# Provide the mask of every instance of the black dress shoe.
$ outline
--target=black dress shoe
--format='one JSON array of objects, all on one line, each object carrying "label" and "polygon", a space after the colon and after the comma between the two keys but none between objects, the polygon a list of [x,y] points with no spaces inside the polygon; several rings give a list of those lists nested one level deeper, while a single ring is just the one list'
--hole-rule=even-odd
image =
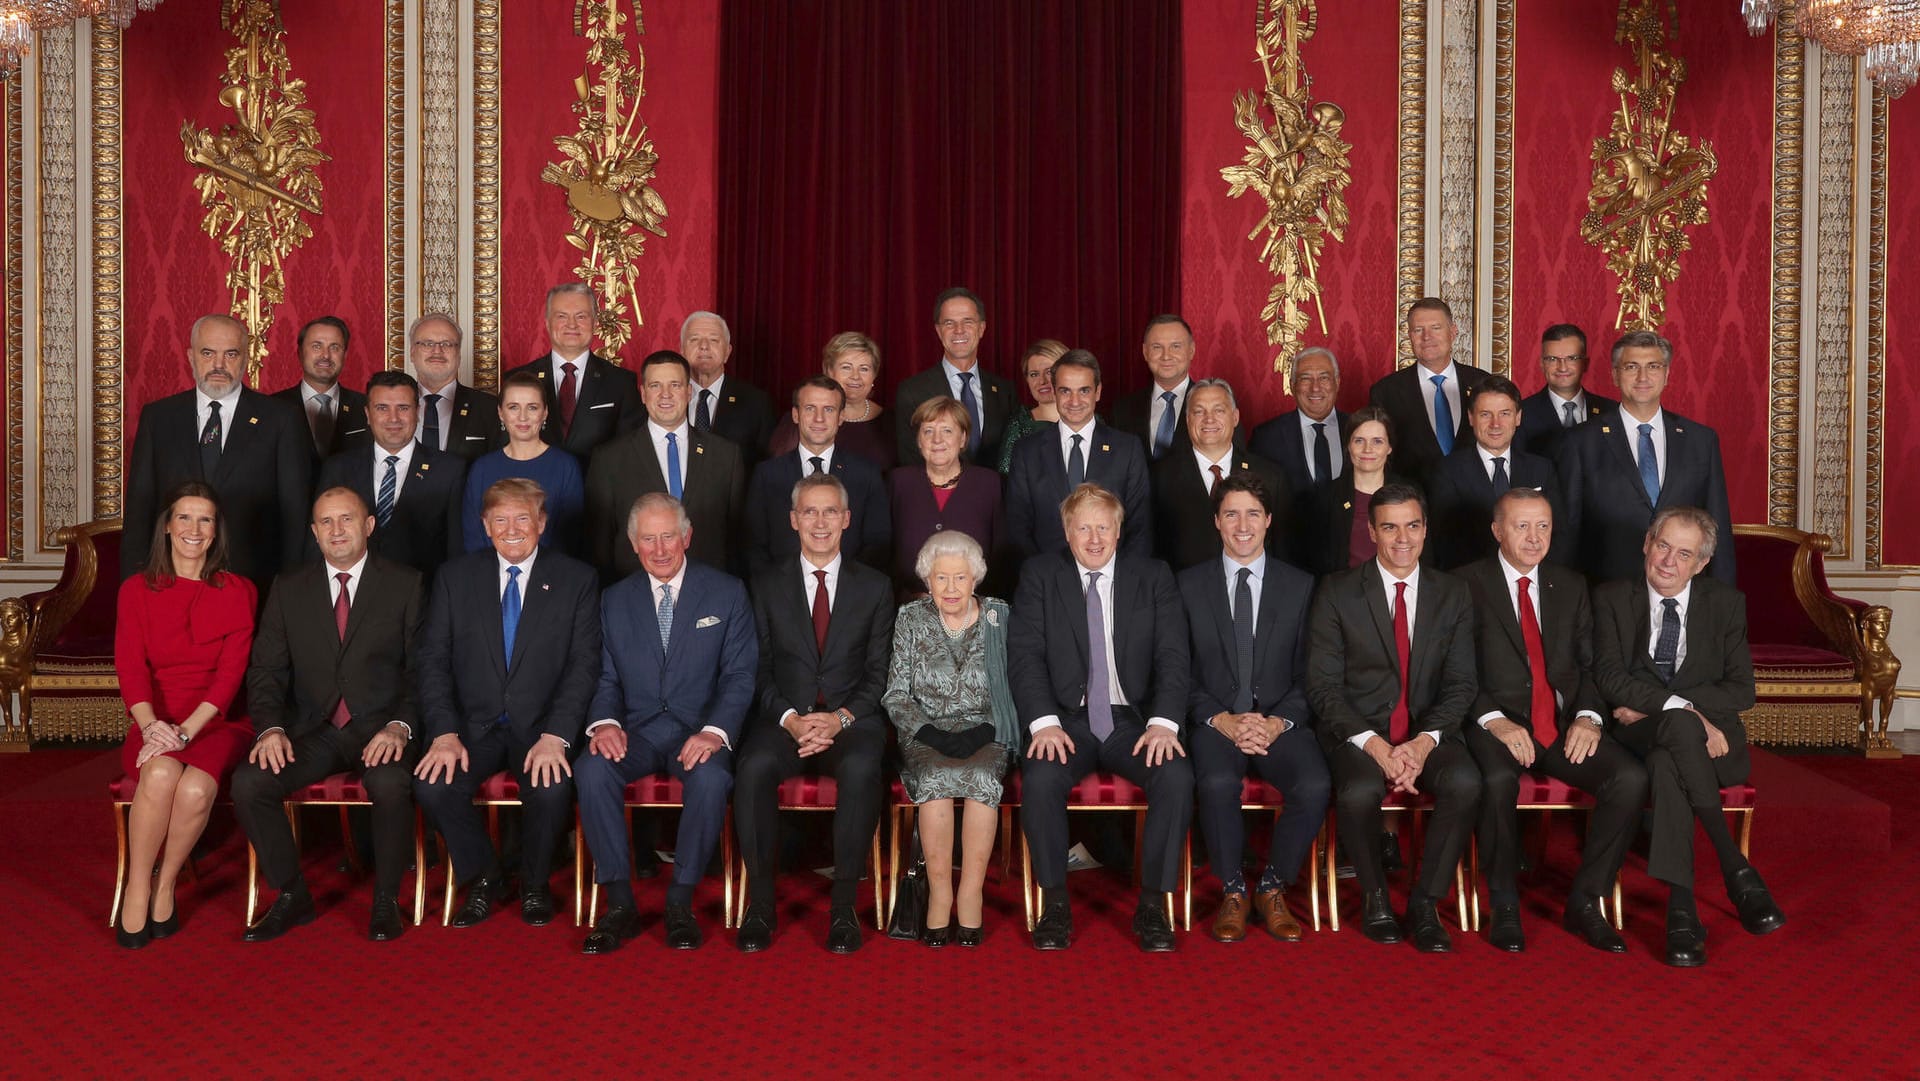
[{"label": "black dress shoe", "polygon": [[972,948],[980,945],[983,937],[983,927],[970,927],[956,924],[955,941],[959,946]]},{"label": "black dress shoe", "polygon": [[123,917],[115,925],[116,940],[119,946],[126,949],[133,950],[144,948],[152,938],[152,924],[151,920],[138,931],[129,932],[124,929]]},{"label": "black dress shoe", "polygon": [[1363,902],[1362,929],[1364,935],[1373,941],[1385,944],[1398,944],[1402,939],[1402,928],[1393,913],[1386,890],[1376,890],[1366,893]]},{"label": "black dress shoe", "polygon": [[1563,920],[1566,929],[1579,935],[1593,948],[1612,953],[1627,953],[1627,945],[1601,911],[1597,900],[1589,900],[1578,904],[1568,903]]},{"label": "black dress shoe", "polygon": [[392,941],[400,937],[406,928],[396,899],[376,890],[373,902],[369,930],[369,939],[376,942]]},{"label": "black dress shoe", "polygon": [[863,943],[863,935],[853,905],[835,905],[830,908],[830,927],[826,945],[831,953],[844,955],[855,953]]},{"label": "black dress shoe", "polygon": [[455,913],[451,926],[458,928],[472,927],[484,921],[490,916],[494,906],[504,901],[510,895],[505,878],[484,875],[469,885],[466,900]]},{"label": "black dress shoe", "polygon": [[1451,938],[1438,917],[1436,903],[1428,899],[1415,899],[1409,901],[1408,918],[1408,930],[1417,951],[1425,953],[1446,953],[1451,951]]},{"label": "black dress shoe", "polygon": [[1742,925],[1750,934],[1764,935],[1780,929],[1786,921],[1784,914],[1774,902],[1756,870],[1749,865],[1727,878],[1728,896],[1738,911]]},{"label": "black dress shoe", "polygon": [[1705,939],[1696,916],[1685,912],[1669,912],[1667,920],[1667,940],[1664,960],[1668,966],[1686,968],[1703,966],[1706,962]]},{"label": "black dress shoe", "polygon": [[180,926],[179,911],[176,900],[175,912],[165,920],[160,920],[153,917],[150,910],[147,929],[152,939],[156,941],[170,937],[178,931]]},{"label": "black dress shoe", "polygon": [[1066,950],[1070,944],[1072,929],[1072,918],[1068,902],[1063,899],[1046,903],[1032,933],[1034,948],[1044,951]]},{"label": "black dress shoe", "polygon": [[294,927],[310,923],[315,919],[315,907],[310,893],[304,892],[296,893],[282,891],[265,915],[243,934],[243,942],[264,942],[278,938]]},{"label": "black dress shoe", "polygon": [[1133,929],[1142,952],[1172,952],[1175,947],[1175,937],[1162,904],[1158,902],[1141,903],[1136,909],[1133,920]]},{"label": "black dress shoe", "polygon": [[1494,904],[1488,942],[1496,948],[1515,953],[1521,952],[1526,948],[1518,903],[1514,903]]},{"label": "black dress shoe", "polygon": [[924,928],[921,940],[924,945],[930,948],[943,948],[948,945],[951,939],[952,925],[948,924],[937,928]]},{"label": "black dress shoe", "polygon": [[679,950],[697,949],[702,944],[702,933],[689,905],[679,904],[669,904],[666,909],[665,922],[668,948]]},{"label": "black dress shoe", "polygon": [[522,889],[520,914],[523,922],[532,926],[544,926],[552,922],[556,913],[555,901],[550,890],[544,887],[530,887]]},{"label": "black dress shoe", "polygon": [[1398,835],[1391,832],[1383,832],[1380,838],[1380,847],[1382,870],[1388,873],[1396,873],[1404,870],[1404,863],[1401,854]]},{"label": "black dress shoe", "polygon": [[619,949],[624,942],[638,935],[639,921],[636,911],[630,907],[614,906],[601,914],[593,930],[586,938],[582,948],[583,954],[594,955],[609,954]]},{"label": "black dress shoe", "polygon": [[772,905],[765,906],[750,904],[743,916],[736,937],[736,945],[743,953],[756,953],[770,948],[775,921]]}]

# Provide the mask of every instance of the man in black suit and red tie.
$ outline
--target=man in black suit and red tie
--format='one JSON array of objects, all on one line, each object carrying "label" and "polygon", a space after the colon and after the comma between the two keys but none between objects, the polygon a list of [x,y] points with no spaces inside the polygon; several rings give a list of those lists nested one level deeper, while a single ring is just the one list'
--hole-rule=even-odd
[{"label": "man in black suit and red tie", "polygon": [[1619,402],[1585,389],[1584,377],[1589,367],[1588,342],[1583,330],[1571,324],[1555,324],[1542,333],[1541,364],[1546,386],[1525,400],[1519,442],[1522,449],[1557,461],[1564,439],[1574,428],[1617,409]]},{"label": "man in black suit and red tie", "polygon": [[259,619],[248,674],[248,705],[259,736],[231,781],[235,815],[258,856],[263,877],[279,894],[265,915],[244,934],[246,942],[265,942],[315,918],[315,904],[301,873],[299,851],[283,802],[289,795],[340,771],[357,772],[372,804],[375,889],[368,935],[376,942],[398,938],[405,926],[398,904],[398,887],[412,856],[413,809],[410,770],[418,752],[417,643],[422,614],[421,577],[415,570],[368,553],[375,520],[356,492],[344,487],[323,490],[313,504],[312,529],[323,558],[277,578]]},{"label": "man in black suit and red tie", "polygon": [[498,400],[494,395],[457,382],[462,338],[461,328],[450,315],[431,312],[416,319],[409,329],[409,355],[422,394],[416,440],[432,449],[445,451],[469,462],[503,445],[507,439],[498,415]]},{"label": "man in black suit and red tie", "polygon": [[[1284,510],[1292,503],[1289,485],[1276,465],[1247,451],[1237,438],[1240,414],[1230,384],[1222,378],[1194,380],[1186,395],[1186,416],[1181,430],[1191,432],[1190,440],[1151,466],[1151,488],[1156,536],[1155,551],[1176,573],[1196,564],[1215,561],[1221,551],[1221,536],[1213,520],[1214,494],[1221,482],[1236,475],[1258,478],[1269,503]],[[1275,558],[1286,559],[1290,555],[1286,534],[1277,532],[1270,539]]]},{"label": "man in black suit and red tie", "polygon": [[753,470],[745,510],[752,549],[750,563],[756,573],[777,562],[784,565],[800,552],[803,540],[789,522],[793,485],[804,477],[823,472],[841,481],[848,501],[847,554],[870,567],[888,568],[891,557],[892,518],[885,481],[876,465],[836,445],[842,422],[846,393],[833,378],[818,374],[803,381],[794,391],[792,413],[799,442],[795,450],[760,462]]},{"label": "man in black suit and red tie", "polygon": [[1113,406],[1112,426],[1139,439],[1155,463],[1190,444],[1186,421],[1195,345],[1190,326],[1177,314],[1162,314],[1150,321],[1143,336],[1141,352],[1152,378],[1149,386],[1120,397]]},{"label": "man in black suit and red tie", "polygon": [[[1729,499],[1717,434],[1711,428],[1663,409],[1662,398],[1670,377],[1673,351],[1670,341],[1652,331],[1639,330],[1624,334],[1612,349],[1612,368],[1622,399],[1618,411],[1589,421],[1568,434],[1562,449],[1560,470],[1575,547],[1569,562],[1597,583],[1635,576],[1642,568],[1634,556],[1656,511],[1671,507],[1699,507],[1714,519],[1719,538],[1733,537]],[[1734,554],[1730,545],[1718,548],[1708,571],[1728,586],[1736,582]]]},{"label": "man in black suit and red tie", "polygon": [[1377,558],[1323,580],[1311,607],[1308,695],[1334,777],[1336,817],[1363,892],[1363,932],[1376,942],[1397,943],[1403,934],[1389,903],[1380,848],[1371,842],[1381,836],[1381,805],[1389,791],[1432,794],[1434,801],[1418,873],[1408,899],[1407,930],[1420,952],[1448,952],[1452,943],[1437,914],[1437,902],[1448,889],[1475,821],[1482,781],[1459,732],[1476,695],[1472,605],[1467,589],[1457,578],[1419,565],[1425,541],[1427,508],[1418,490],[1404,484],[1383,485],[1371,501],[1369,527],[1378,550]]},{"label": "man in black suit and red tie", "polygon": [[911,421],[919,406],[933,397],[951,397],[966,409],[970,421],[964,460],[990,468],[999,460],[1001,440],[1018,401],[1013,383],[983,368],[978,353],[988,329],[982,301],[966,288],[950,288],[937,296],[934,329],[944,352],[940,364],[907,377],[896,389],[895,420],[899,464],[924,465],[918,446],[918,434]]},{"label": "man in black suit and red tie", "polygon": [[1386,410],[1395,423],[1394,463],[1397,470],[1423,483],[1437,463],[1469,439],[1468,415],[1471,399],[1489,373],[1474,366],[1457,364],[1451,356],[1458,329],[1449,306],[1437,297],[1425,297],[1413,303],[1406,316],[1407,333],[1416,363],[1381,378],[1370,389],[1369,402]]},{"label": "man in black suit and red tie", "polygon": [[[222,498],[232,570],[254,581],[263,602],[276,573],[298,563],[306,543],[313,450],[310,434],[298,411],[243,386],[250,334],[242,323],[224,314],[209,314],[194,322],[187,358],[195,387],[150,403],[141,410],[125,479],[124,530],[127,537],[151,536],[163,493],[184,480],[201,480],[213,486]],[[139,571],[147,553],[140,544],[122,544],[119,573],[123,579]]]},{"label": "man in black suit and red tie", "polygon": [[1075,489],[1059,507],[1067,550],[1036,556],[1022,570],[1008,641],[1009,680],[1016,712],[1032,735],[1023,771],[1023,823],[1043,904],[1032,942],[1040,950],[1066,949],[1073,925],[1066,888],[1068,844],[1067,801],[1077,781],[1099,768],[1114,772],[1145,789],[1148,806],[1141,842],[1140,895],[1132,927],[1142,951],[1167,952],[1175,947],[1166,901],[1177,879],[1192,807],[1193,776],[1180,735],[1187,709],[1190,671],[1186,622],[1177,585],[1163,563],[1123,552],[1124,507],[1116,496],[1091,482]]},{"label": "man in black suit and red tie", "polygon": [[1069,547],[1058,510],[1064,500],[1082,484],[1096,484],[1119,499],[1126,518],[1135,523],[1120,542],[1130,555],[1147,556],[1151,550],[1151,491],[1145,452],[1139,440],[1106,424],[1095,413],[1101,394],[1100,364],[1091,352],[1076,348],[1058,358],[1050,374],[1059,420],[1051,430],[1043,429],[1020,442],[1013,452],[1006,491],[1006,514],[1011,541],[1022,556],[1065,552]]},{"label": "man in black suit and red tie", "polygon": [[273,397],[301,411],[306,420],[312,438],[316,463],[367,438],[364,395],[340,384],[340,378],[351,337],[346,323],[336,316],[325,315],[308,322],[298,333],[297,346],[303,377],[299,383],[275,393]]},{"label": "man in black suit and red tie", "polygon": [[1746,931],[1759,936],[1779,929],[1786,921],[1760,877],[1730,837],[1718,789],[1745,782],[1752,766],[1740,713],[1755,703],[1755,683],[1747,637],[1745,596],[1735,588],[1699,574],[1713,559],[1720,535],[1715,516],[1695,507],[1670,507],[1656,512],[1644,538],[1642,572],[1595,588],[1595,679],[1602,697],[1613,705],[1614,735],[1644,762],[1650,781],[1653,817],[1648,855],[1648,874],[1669,885],[1666,963],[1680,968],[1705,964],[1705,937],[1693,893],[1695,819],[1714,846],[1728,894]]},{"label": "man in black suit and red tie", "polygon": [[775,422],[772,401],[766,392],[726,372],[726,365],[732,353],[730,330],[723,318],[712,312],[700,311],[687,316],[681,327],[680,352],[687,358],[691,373],[689,416],[694,430],[723,436],[739,448],[743,463],[750,466],[764,457]]},{"label": "man in black suit and red tie", "polygon": [[832,777],[836,783],[833,835],[834,871],[830,899],[828,949],[837,954],[853,953],[863,942],[854,903],[881,810],[883,770],[890,726],[879,705],[887,684],[895,611],[891,581],[885,573],[848,559],[841,546],[850,516],[844,484],[830,473],[805,476],[791,487],[789,527],[798,537],[799,551],[762,569],[754,581],[753,600],[759,639],[758,700],[749,719],[735,773],[734,808],[746,871],[747,904],[736,941],[749,954],[770,947],[776,923],[775,891],[778,790],[783,781],[802,774]]},{"label": "man in black suit and red tie", "polygon": [[[1605,704],[1592,677],[1593,625],[1585,578],[1575,570],[1544,563],[1553,535],[1553,507],[1541,492],[1516,486],[1495,502],[1491,530],[1499,545],[1496,554],[1459,569],[1474,603],[1477,649],[1478,697],[1463,735],[1484,780],[1479,831],[1493,909],[1488,941],[1512,953],[1525,948],[1516,880],[1519,857],[1517,798],[1521,771],[1532,770],[1581,789],[1597,800],[1585,839],[1583,859],[1565,905],[1564,924],[1597,950],[1624,953],[1625,944],[1600,910],[1636,832],[1648,790],[1646,774],[1633,754],[1605,734]],[[1494,392],[1489,389],[1475,400],[1483,404]]]},{"label": "man in black suit and red tie", "polygon": [[[1469,406],[1472,438],[1435,466],[1426,484],[1433,522],[1428,535],[1435,567],[1450,571],[1493,554],[1497,547],[1491,529],[1494,502],[1509,489],[1526,488],[1542,492],[1558,514],[1561,500],[1560,481],[1551,460],[1518,449],[1515,441],[1520,425],[1520,395],[1517,386],[1502,376],[1488,376]],[[1549,553],[1554,563],[1563,563],[1563,544]]]},{"label": "man in black suit and red tie", "polygon": [[1292,497],[1292,506],[1275,505],[1275,515],[1285,515],[1280,527],[1288,534],[1287,548],[1292,562],[1311,573],[1322,574],[1345,568],[1344,550],[1336,554],[1328,551],[1327,535],[1334,483],[1345,470],[1345,420],[1335,407],[1340,381],[1337,357],[1325,347],[1309,347],[1293,359],[1291,389],[1297,407],[1256,427],[1249,442],[1250,451],[1278,465],[1288,482]]},{"label": "man in black suit and red tie", "polygon": [[461,557],[443,567],[434,584],[418,651],[427,748],[414,771],[415,799],[442,834],[466,899],[452,920],[455,928],[479,924],[510,894],[507,874],[473,798],[481,783],[505,769],[517,779],[524,817],[520,843],[521,919],[531,925],[547,925],[555,914],[549,882],[555,840],[569,823],[573,806],[572,759],[583,746],[582,732],[602,661],[598,579],[590,566],[537,544],[546,519],[545,494],[533,480],[508,477],[488,487],[480,511],[491,549]]},{"label": "man in black suit and red tie", "polygon": [[377,525],[370,547],[380,557],[414,567],[429,584],[441,563],[461,554],[463,534],[460,522],[466,462],[453,454],[435,451],[416,440],[419,387],[412,377],[399,370],[382,370],[369,379],[366,408],[372,443],[336,454],[321,465],[318,488],[351,487],[374,512]]},{"label": "man in black suit and red tie", "polygon": [[597,297],[590,286],[574,281],[555,286],[548,291],[545,317],[551,352],[503,374],[503,377],[525,370],[540,379],[548,401],[541,436],[543,442],[569,450],[586,468],[596,447],[639,426],[644,417],[635,374],[590,350],[597,327]]}]

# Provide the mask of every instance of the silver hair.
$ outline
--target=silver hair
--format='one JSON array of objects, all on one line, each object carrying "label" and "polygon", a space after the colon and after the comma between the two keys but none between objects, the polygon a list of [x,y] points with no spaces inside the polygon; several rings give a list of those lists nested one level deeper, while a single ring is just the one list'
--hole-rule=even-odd
[{"label": "silver hair", "polygon": [[980,545],[974,538],[959,530],[943,530],[933,533],[921,547],[914,564],[916,576],[927,585],[935,563],[941,558],[956,557],[965,559],[976,586],[987,574],[987,563]]},{"label": "silver hair", "polygon": [[1660,351],[1663,363],[1671,364],[1673,353],[1672,343],[1662,335],[1650,330],[1635,330],[1627,333],[1617,340],[1611,351],[1611,362],[1616,368],[1619,364],[1621,355],[1626,348],[1654,348]]},{"label": "silver hair", "polygon": [[589,300],[591,313],[598,315],[598,298],[592,287],[582,282],[559,283],[548,290],[543,311],[550,311],[555,298],[565,295],[583,295]]},{"label": "silver hair", "polygon": [[818,487],[830,487],[838,494],[843,509],[848,508],[849,502],[846,487],[838,477],[823,473],[803,476],[792,486],[790,500],[790,509],[797,511],[802,492],[809,488]]},{"label": "silver hair", "polygon": [[452,315],[441,312],[428,312],[414,319],[409,326],[407,335],[410,346],[424,322],[439,321],[448,324],[453,330],[457,346],[463,342],[463,333],[459,324]]},{"label": "silver hair", "polygon": [[1210,377],[1193,381],[1189,387],[1188,398],[1189,403],[1193,392],[1204,389],[1220,389],[1224,391],[1228,399],[1230,407],[1237,409],[1237,401],[1233,390],[1230,384],[1226,379],[1217,377]]},{"label": "silver hair", "polygon": [[1718,526],[1712,515],[1700,508],[1688,506],[1669,506],[1659,510],[1654,514],[1647,531],[1647,539],[1654,540],[1667,522],[1678,520],[1681,524],[1694,526],[1702,535],[1701,550],[1699,554],[1702,565],[1712,559],[1717,547]]},{"label": "silver hair", "polygon": [[679,341],[685,343],[690,324],[697,319],[711,319],[719,323],[722,329],[723,340],[730,346],[731,340],[730,329],[724,318],[714,312],[701,310],[691,313],[683,321],[680,331]]},{"label": "silver hair", "polygon": [[1299,362],[1310,356],[1318,355],[1326,357],[1333,369],[1336,379],[1338,379],[1340,374],[1339,362],[1337,356],[1331,349],[1320,346],[1312,346],[1299,351],[1293,359],[1293,369],[1297,374]]},{"label": "silver hair", "polygon": [[633,503],[628,516],[626,534],[630,541],[633,537],[639,518],[642,514],[650,511],[670,509],[676,515],[680,536],[685,537],[691,532],[691,523],[684,506],[681,501],[664,492],[653,492],[642,495]]}]

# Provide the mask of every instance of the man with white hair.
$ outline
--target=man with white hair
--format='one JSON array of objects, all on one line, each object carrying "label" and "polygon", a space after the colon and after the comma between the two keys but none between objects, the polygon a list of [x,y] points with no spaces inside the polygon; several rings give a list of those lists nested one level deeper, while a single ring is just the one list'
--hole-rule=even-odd
[{"label": "man with white hair", "polygon": [[544,317],[551,352],[502,375],[526,370],[542,381],[547,408],[540,438],[549,445],[560,446],[575,455],[583,468],[589,464],[593,450],[614,436],[634,430],[645,420],[635,373],[589,350],[597,327],[597,298],[591,287],[579,282],[565,282],[548,290]]},{"label": "man with white hair", "polygon": [[445,450],[469,462],[503,445],[507,438],[498,418],[498,400],[493,394],[458,382],[463,331],[451,315],[435,312],[419,316],[409,327],[409,355],[421,393],[416,430],[417,441],[436,451]]},{"label": "man with white hair", "polygon": [[740,447],[742,459],[750,467],[763,457],[775,423],[770,397],[762,390],[726,373],[726,365],[732,351],[730,331],[723,317],[709,311],[695,311],[682,322],[679,351],[688,359],[692,380],[689,416],[693,429],[720,435]]},{"label": "man with white hair", "polygon": [[1332,351],[1321,346],[1303,349],[1292,361],[1291,391],[1297,407],[1256,427],[1247,446],[1253,453],[1278,465],[1289,483],[1291,505],[1283,509],[1292,562],[1316,575],[1346,568],[1345,552],[1330,553],[1326,538],[1332,488],[1345,467],[1344,442],[1345,417],[1335,408],[1340,382],[1338,359]]}]

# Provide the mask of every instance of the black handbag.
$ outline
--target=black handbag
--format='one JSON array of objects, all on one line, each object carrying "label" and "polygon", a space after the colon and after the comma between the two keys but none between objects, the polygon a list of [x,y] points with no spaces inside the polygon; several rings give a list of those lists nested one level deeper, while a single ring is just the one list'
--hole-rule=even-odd
[{"label": "black handbag", "polygon": [[929,889],[926,865],[916,828],[908,870],[904,875],[888,923],[887,938],[903,940],[917,940],[923,937],[929,898]]}]

